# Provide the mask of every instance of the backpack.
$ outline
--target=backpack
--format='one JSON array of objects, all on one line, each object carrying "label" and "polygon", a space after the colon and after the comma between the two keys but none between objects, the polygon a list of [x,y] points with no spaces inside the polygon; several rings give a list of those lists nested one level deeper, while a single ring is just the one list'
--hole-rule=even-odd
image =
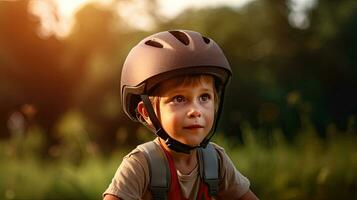
[{"label": "backpack", "polygon": [[[171,180],[170,170],[169,166],[168,161],[163,151],[160,146],[153,141],[144,143],[138,146],[138,149],[144,153],[149,165],[150,179],[149,188],[152,194],[154,200],[166,200],[169,191]],[[219,156],[214,147],[210,142],[205,148],[198,148],[198,159],[199,169],[200,175],[204,183],[206,183],[208,187],[208,192],[210,196],[216,196],[218,192],[219,172]]]}]

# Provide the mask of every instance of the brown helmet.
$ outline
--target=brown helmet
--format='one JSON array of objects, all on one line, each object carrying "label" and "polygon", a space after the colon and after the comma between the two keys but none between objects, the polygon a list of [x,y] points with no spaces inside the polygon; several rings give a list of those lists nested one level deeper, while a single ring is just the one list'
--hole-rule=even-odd
[{"label": "brown helmet", "polygon": [[232,72],[229,64],[224,54],[221,49],[213,40],[203,36],[197,32],[186,30],[177,30],[173,31],[166,31],[157,33],[142,40],[131,50],[126,59],[122,69],[121,80],[121,95],[124,111],[132,120],[137,121],[135,109],[140,99],[140,95],[146,94],[158,83],[168,78],[189,74],[208,74],[213,75],[220,84],[223,90]]}]

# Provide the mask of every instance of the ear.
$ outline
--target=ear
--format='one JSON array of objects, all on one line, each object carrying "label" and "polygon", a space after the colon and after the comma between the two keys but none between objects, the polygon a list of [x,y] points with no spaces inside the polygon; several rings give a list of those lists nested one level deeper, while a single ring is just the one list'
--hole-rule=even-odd
[{"label": "ear", "polygon": [[145,107],[143,102],[141,101],[140,101],[137,106],[137,110],[142,117],[145,121],[147,123],[150,125],[151,125],[151,121],[148,114],[147,109]]}]

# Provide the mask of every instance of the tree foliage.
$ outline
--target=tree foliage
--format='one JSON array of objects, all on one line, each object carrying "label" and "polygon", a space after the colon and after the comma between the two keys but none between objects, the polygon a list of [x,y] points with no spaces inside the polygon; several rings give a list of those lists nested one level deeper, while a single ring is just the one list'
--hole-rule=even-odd
[{"label": "tree foliage", "polygon": [[[334,1],[320,1],[312,8],[305,13],[310,21],[309,26],[300,29],[292,26],[289,17],[292,11],[288,1],[257,0],[241,8],[223,7],[199,9],[188,9],[173,19],[164,19],[155,12],[157,4],[152,4],[148,12],[156,23],[156,27],[150,33],[133,29],[110,7],[100,6],[94,3],[86,5],[76,15],[76,23],[70,35],[63,39],[52,36],[45,38],[39,36],[40,19],[28,12],[29,0],[0,2],[0,119],[1,125],[0,136],[5,137],[10,135],[9,120],[14,112],[18,111],[23,114],[27,125],[39,124],[53,141],[58,140],[56,128],[59,121],[68,113],[80,111],[88,123],[87,130],[98,143],[104,145],[118,143],[110,138],[122,138],[132,144],[137,143],[139,124],[131,123],[121,110],[119,94],[119,86],[121,66],[130,48],[142,38],[153,32],[171,29],[193,29],[213,38],[223,49],[229,60],[234,72],[225,100],[225,105],[219,129],[229,136],[241,138],[242,124],[249,122],[261,134],[269,136],[275,128],[281,129],[287,138],[294,138],[306,121],[312,122],[321,136],[325,136],[327,126],[332,126],[356,132],[357,96],[355,90],[357,83],[357,63],[356,56],[357,40],[355,36],[357,32],[357,5],[354,0]],[[26,110],[29,106],[36,111],[29,114]]]}]

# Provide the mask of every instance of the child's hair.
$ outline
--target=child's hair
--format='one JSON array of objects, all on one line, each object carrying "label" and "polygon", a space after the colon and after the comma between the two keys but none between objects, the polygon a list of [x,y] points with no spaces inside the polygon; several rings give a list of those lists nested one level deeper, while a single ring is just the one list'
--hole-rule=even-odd
[{"label": "child's hair", "polygon": [[[208,80],[213,79],[214,102],[214,104],[215,112],[216,110],[217,112],[219,103],[218,94],[215,82],[216,81],[213,76],[209,75],[202,74],[200,75],[191,75],[179,76],[172,79],[172,84],[176,86],[194,86],[202,84],[205,82],[210,81]],[[163,85],[164,81],[155,86],[149,93],[149,98],[152,104],[154,109],[159,109],[160,95],[162,92]],[[137,119],[143,124],[147,126],[146,122],[137,110],[136,111],[137,115]]]}]

